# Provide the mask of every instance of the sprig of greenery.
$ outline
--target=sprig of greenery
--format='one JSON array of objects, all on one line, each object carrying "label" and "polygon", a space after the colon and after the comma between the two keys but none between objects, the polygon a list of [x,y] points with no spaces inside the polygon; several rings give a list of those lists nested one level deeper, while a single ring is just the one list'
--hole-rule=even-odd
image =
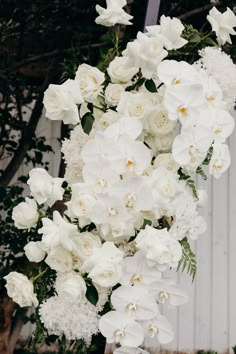
[{"label": "sprig of greenery", "polygon": [[178,171],[180,181],[181,180],[185,180],[186,183],[192,190],[193,195],[196,200],[198,200],[199,199],[196,185],[195,181],[194,181],[190,175],[188,175],[184,172],[182,168],[181,167]]},{"label": "sprig of greenery", "polygon": [[196,275],[197,269],[196,255],[195,255],[191,249],[190,245],[186,237],[184,239],[180,241],[180,243],[182,247],[182,257],[178,265],[177,271],[181,270],[182,272],[187,271],[185,272],[191,276],[192,276],[192,281],[194,281]]}]

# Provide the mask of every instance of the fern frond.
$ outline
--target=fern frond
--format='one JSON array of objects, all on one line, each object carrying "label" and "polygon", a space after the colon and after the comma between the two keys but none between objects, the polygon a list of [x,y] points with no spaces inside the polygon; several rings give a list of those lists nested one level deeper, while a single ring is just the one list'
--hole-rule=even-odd
[{"label": "fern frond", "polygon": [[196,256],[191,249],[191,248],[187,239],[188,238],[185,238],[181,241],[180,241],[182,248],[182,257],[178,265],[177,271],[180,270],[183,272],[186,271],[186,273],[192,276],[192,280],[193,282],[196,275],[197,269],[197,267]]}]

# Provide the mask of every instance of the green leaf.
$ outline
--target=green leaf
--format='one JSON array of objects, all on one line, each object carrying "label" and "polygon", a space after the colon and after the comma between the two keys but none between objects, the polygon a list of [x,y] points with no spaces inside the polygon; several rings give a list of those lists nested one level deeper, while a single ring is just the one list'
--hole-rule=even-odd
[{"label": "green leaf", "polygon": [[192,276],[192,280],[193,282],[196,275],[197,269],[196,256],[191,249],[191,248],[187,239],[188,238],[184,238],[180,243],[182,247],[182,257],[178,265],[177,271],[180,270],[183,272],[186,271],[186,273]]},{"label": "green leaf", "polygon": [[153,93],[157,92],[157,90],[155,82],[151,79],[145,81],[145,86],[148,91]]},{"label": "green leaf", "polygon": [[152,221],[146,219],[145,218],[142,226],[141,229],[146,229],[144,228],[148,225],[151,226],[152,225]]},{"label": "green leaf", "polygon": [[87,113],[82,117],[81,122],[82,127],[84,132],[89,135],[89,133],[90,133],[95,119],[94,119],[93,115],[89,112]]},{"label": "green leaf", "polygon": [[89,302],[95,306],[96,306],[97,303],[99,298],[98,292],[97,290],[92,283],[87,284],[87,286],[86,297]]},{"label": "green leaf", "polygon": [[207,180],[207,176],[202,167],[203,166],[198,166],[197,170],[196,168],[196,173],[201,176],[203,180]]}]

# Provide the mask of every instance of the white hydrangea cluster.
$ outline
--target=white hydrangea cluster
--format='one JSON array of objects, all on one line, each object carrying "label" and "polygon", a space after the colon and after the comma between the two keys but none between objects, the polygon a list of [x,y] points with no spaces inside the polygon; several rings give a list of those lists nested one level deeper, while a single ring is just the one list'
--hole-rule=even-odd
[{"label": "white hydrangea cluster", "polygon": [[[204,174],[203,167],[208,164],[209,173],[218,179],[230,166],[230,156],[227,140],[234,128],[234,121],[229,111],[235,100],[235,79],[235,67],[230,60],[221,50],[206,48],[201,52],[202,58],[196,65],[166,59],[169,50],[181,48],[188,42],[181,36],[184,28],[180,20],[162,16],[160,25],[148,27],[146,34],[139,32],[136,39],[128,44],[121,57],[113,58],[107,69],[107,76],[99,70],[86,64],[80,65],[74,78],[61,85],[50,85],[44,97],[47,118],[63,120],[67,124],[78,124],[71,133],[71,138],[63,142],[62,150],[67,164],[65,179],[68,183],[64,204],[65,212],[61,214],[56,210],[47,213],[49,208],[58,200],[63,200],[63,179],[53,178],[43,169],[32,169],[28,183],[33,199],[27,199],[14,209],[13,216],[16,227],[26,229],[37,226],[42,241],[28,243],[25,248],[26,255],[31,262],[45,262],[48,268],[56,272],[56,280],[53,288],[57,294],[40,305],[41,320],[50,333],[64,335],[69,339],[84,339],[87,343],[98,330],[106,337],[108,343],[118,343],[122,346],[114,352],[121,353],[144,353],[139,347],[146,337],[165,345],[173,340],[174,334],[169,320],[160,314],[160,305],[179,306],[187,302],[188,296],[174,283],[163,275],[166,270],[177,268],[184,256],[183,247],[191,255],[189,241],[195,240],[207,230],[205,220],[199,214],[199,207],[204,204],[205,192],[197,189],[193,179],[196,173]],[[24,276],[17,273],[6,277],[8,293],[21,305],[37,304],[32,283]],[[108,26],[129,21],[123,9],[127,1],[107,0],[107,9],[97,8],[99,15],[97,22]],[[229,14],[229,34],[234,23],[231,12],[212,20],[219,38]],[[109,297],[111,310],[100,317],[100,313]],[[98,303],[88,296],[90,289],[98,290]],[[90,131],[84,124],[86,119],[92,116],[94,123]],[[45,215],[39,220],[38,205],[45,205]],[[19,290],[21,280],[25,285],[27,291]]]},{"label": "white hydrangea cluster", "polygon": [[199,53],[201,57],[195,64],[198,68],[202,68],[206,71],[208,75],[215,79],[220,86],[222,90],[225,102],[226,102],[229,109],[232,110],[235,108],[236,99],[235,95],[236,89],[236,66],[233,62],[229,55],[224,52],[221,48],[213,47],[207,47],[202,49]]}]

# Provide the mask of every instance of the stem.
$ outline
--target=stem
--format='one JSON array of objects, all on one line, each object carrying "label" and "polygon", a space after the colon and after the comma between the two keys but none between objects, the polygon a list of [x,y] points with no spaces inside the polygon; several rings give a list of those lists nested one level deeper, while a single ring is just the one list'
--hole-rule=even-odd
[{"label": "stem", "polygon": [[47,272],[48,268],[45,269],[45,270],[41,272],[36,276],[32,279],[33,284],[34,283]]}]

